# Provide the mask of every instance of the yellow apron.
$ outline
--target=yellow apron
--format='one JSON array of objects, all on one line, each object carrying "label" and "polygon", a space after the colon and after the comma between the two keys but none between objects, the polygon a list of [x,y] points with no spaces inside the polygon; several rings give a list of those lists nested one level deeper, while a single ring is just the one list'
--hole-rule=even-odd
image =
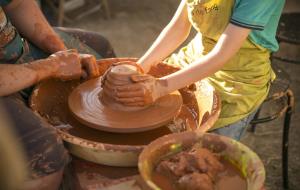
[{"label": "yellow apron", "polygon": [[[212,129],[220,128],[233,123],[245,117],[259,107],[268,94],[270,81],[274,79],[275,75],[270,64],[270,51],[254,43],[247,39],[243,44],[239,51],[225,64],[223,68],[206,79],[218,92],[221,98],[222,106],[220,117]],[[198,33],[192,41],[187,46],[183,48],[176,54],[171,55],[166,61],[169,64],[175,64],[183,67],[207,54],[215,45],[221,35],[229,23],[235,0],[186,0],[189,18],[190,21]]]}]

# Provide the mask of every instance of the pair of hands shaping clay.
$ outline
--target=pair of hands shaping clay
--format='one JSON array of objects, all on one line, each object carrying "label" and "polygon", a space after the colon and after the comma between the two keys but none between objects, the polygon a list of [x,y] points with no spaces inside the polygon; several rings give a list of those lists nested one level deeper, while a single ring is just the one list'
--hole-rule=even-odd
[{"label": "pair of hands shaping clay", "polygon": [[102,85],[104,93],[104,96],[108,96],[112,97],[115,101],[128,107],[146,107],[152,104],[159,98],[162,96],[160,80],[150,75],[144,73],[143,69],[139,65],[134,62],[127,61],[125,62],[120,62],[112,65],[107,71],[102,78]]},{"label": "pair of hands shaping clay", "polygon": [[152,76],[143,74],[143,71],[134,63],[125,62],[112,65],[102,77],[89,80],[75,88],[69,97],[69,105],[70,109],[78,120],[85,125],[101,130],[112,132],[126,133],[129,132],[140,132],[156,128],[164,125],[170,122],[180,110],[182,103],[182,99],[180,93],[177,91],[160,98],[160,94],[155,94],[156,83],[158,80]]}]

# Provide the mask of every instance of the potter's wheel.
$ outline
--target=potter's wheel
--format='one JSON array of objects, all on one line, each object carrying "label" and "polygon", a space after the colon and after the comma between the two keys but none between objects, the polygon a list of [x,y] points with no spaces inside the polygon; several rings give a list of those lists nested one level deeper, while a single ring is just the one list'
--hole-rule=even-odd
[{"label": "potter's wheel", "polygon": [[[220,110],[220,99],[215,92],[214,88],[211,88],[208,83],[203,82],[200,86],[199,91],[191,91],[187,88],[180,91],[183,100],[183,104],[178,115],[175,118],[171,125],[167,125],[148,131],[137,133],[113,133],[95,129],[87,126],[78,121],[70,111],[68,103],[68,99],[70,95],[82,82],[77,80],[71,81],[47,80],[37,85],[30,99],[30,108],[50,123],[57,130],[64,141],[68,150],[73,155],[97,163],[112,166],[136,166],[138,157],[142,149],[152,141],[164,135],[176,132],[206,128],[206,126],[212,127],[218,117]],[[118,58],[111,58],[109,59],[103,59],[98,61],[99,69],[101,76],[111,64],[122,61],[135,61],[138,59]],[[156,77],[161,77],[176,71],[173,67],[163,64],[159,64],[149,72]]]},{"label": "potter's wheel", "polygon": [[80,122],[88,126],[96,129],[110,132],[125,133],[139,132],[154,129],[167,124],[170,123],[180,110],[182,103],[182,99],[180,93],[176,91],[159,99],[153,104],[142,109],[132,110],[128,110],[116,109],[116,106],[109,106],[106,99],[105,103],[103,100],[105,90],[101,86],[101,78],[97,78],[88,81],[76,87],[70,95],[68,101],[70,110]]}]

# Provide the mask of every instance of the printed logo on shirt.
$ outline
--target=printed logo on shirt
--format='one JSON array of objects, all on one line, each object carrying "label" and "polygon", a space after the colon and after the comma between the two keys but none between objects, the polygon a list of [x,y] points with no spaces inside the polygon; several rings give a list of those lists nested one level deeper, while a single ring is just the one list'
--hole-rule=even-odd
[{"label": "printed logo on shirt", "polygon": [[217,4],[212,4],[214,5],[205,7],[205,11],[206,13],[210,13],[212,11],[218,11],[219,9]]},{"label": "printed logo on shirt", "polygon": [[211,12],[218,11],[219,9],[219,8],[218,4],[206,5],[202,4],[202,5],[195,6],[191,13],[192,13],[193,16],[201,15],[206,14],[213,13]]}]

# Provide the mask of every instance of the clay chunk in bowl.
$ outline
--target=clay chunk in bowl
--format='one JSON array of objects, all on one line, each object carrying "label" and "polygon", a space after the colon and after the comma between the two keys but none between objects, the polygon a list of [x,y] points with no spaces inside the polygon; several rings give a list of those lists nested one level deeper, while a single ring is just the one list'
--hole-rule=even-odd
[{"label": "clay chunk in bowl", "polygon": [[265,169],[259,157],[254,152],[244,145],[234,140],[224,136],[196,131],[188,131],[164,136],[157,139],[148,145],[142,152],[139,157],[138,167],[140,174],[144,181],[150,189],[157,190],[161,189],[168,190],[183,190],[187,189],[192,190],[222,190],[228,189],[251,190],[262,190],[264,185],[265,177]]}]

